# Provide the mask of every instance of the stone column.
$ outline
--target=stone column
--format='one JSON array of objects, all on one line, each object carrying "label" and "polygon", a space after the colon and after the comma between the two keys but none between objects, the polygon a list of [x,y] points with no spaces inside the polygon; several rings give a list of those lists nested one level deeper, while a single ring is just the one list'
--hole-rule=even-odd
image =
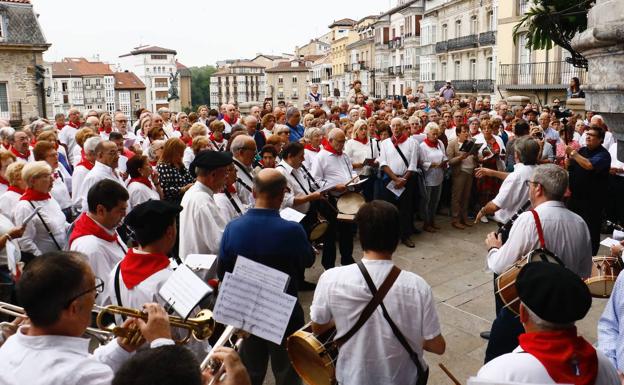
[{"label": "stone column", "polygon": [[586,112],[585,103],[585,99],[583,98],[572,98],[566,100],[566,107],[571,110],[574,114],[579,114],[583,117],[585,110]]},{"label": "stone column", "polygon": [[624,162],[624,76],[621,70],[624,66],[624,0],[596,0],[596,4],[588,11],[588,28],[574,37],[572,41],[573,47],[588,59],[588,82],[582,87],[586,95],[585,104],[587,109],[600,113],[604,118],[609,128],[613,133],[618,142],[618,159]]},{"label": "stone column", "polygon": [[510,96],[504,99],[511,107],[516,106],[522,106],[522,107],[526,106],[526,104],[530,103],[530,98],[526,96]]}]

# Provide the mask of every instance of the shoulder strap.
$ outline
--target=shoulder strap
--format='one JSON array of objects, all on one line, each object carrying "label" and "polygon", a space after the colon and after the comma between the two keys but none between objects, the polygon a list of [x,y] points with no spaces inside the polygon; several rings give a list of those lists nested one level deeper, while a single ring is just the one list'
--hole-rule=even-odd
[{"label": "shoulder strap", "polygon": [[233,197],[226,187],[224,190],[224,193],[229,200],[232,205],[236,211],[239,215],[242,215],[242,212],[238,205],[235,201]]},{"label": "shoulder strap", "polygon": [[[59,251],[62,250],[61,246],[60,246],[47,224],[44,220],[40,213],[41,212],[37,212],[37,215],[41,221],[45,229]],[[35,209],[35,205],[31,202],[33,201],[28,201],[31,206]]]},{"label": "shoulder strap", "polygon": [[120,269],[121,263],[118,263],[115,273],[114,285],[115,287],[115,293],[118,307],[119,306],[123,306],[122,304],[120,290]]},{"label": "shoulder strap", "polygon": [[[379,289],[372,292],[373,296],[370,302],[367,304],[356,323],[347,333],[334,341],[339,347],[348,341],[365,323],[370,317],[376,308],[382,303],[383,299],[394,283],[401,272],[402,271],[395,266],[389,273],[382,284]],[[362,263],[359,261],[358,266]]]},{"label": "shoulder strap", "polygon": [[320,186],[312,176],[311,174],[303,164],[302,163],[301,167],[304,171],[307,176],[308,182],[309,188],[310,186],[310,190],[312,193],[315,189],[312,185],[313,182],[316,188],[316,189],[320,189]]},{"label": "shoulder strap", "polygon": [[546,248],[545,243],[545,241],[542,227],[540,219],[538,214],[534,209],[530,210],[533,215],[537,230],[540,244],[541,249],[542,248]]},{"label": "shoulder strap", "polygon": [[401,157],[405,164],[406,168],[409,168],[409,163],[407,159],[400,148],[398,144],[394,146],[398,153]]},{"label": "shoulder strap", "polygon": [[[384,317],[389,324],[395,336],[410,356],[417,368],[418,377],[423,376],[424,370],[420,361],[417,353],[413,350],[404,336],[392,320],[383,302],[380,303]],[[359,260],[358,265],[372,293],[376,293],[377,290],[370,276],[363,263]],[[393,266],[393,271],[396,270],[399,274],[401,270],[395,266]]]}]

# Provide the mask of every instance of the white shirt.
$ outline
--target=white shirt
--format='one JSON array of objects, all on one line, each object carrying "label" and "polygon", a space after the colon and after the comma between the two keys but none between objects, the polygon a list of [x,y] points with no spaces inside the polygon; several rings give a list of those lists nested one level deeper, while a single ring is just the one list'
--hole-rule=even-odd
[{"label": "white shirt", "polygon": [[[479,371],[477,375],[479,379],[494,381],[494,383],[498,381],[506,383],[547,384],[555,383],[548,373],[546,369],[536,357],[531,354],[525,352],[519,345],[512,353],[505,354],[494,359],[483,366]],[[616,370],[602,352],[596,350],[598,361],[598,373],[594,385],[616,385],[620,384],[619,378]]]},{"label": "white shirt", "polygon": [[[27,251],[37,255],[47,252],[59,250],[45,228],[40,218],[41,215],[61,249],[64,248],[67,242],[67,236],[66,231],[69,226],[59,204],[53,198],[41,201],[31,201],[35,208],[41,206],[40,215],[35,215],[31,221],[27,224],[24,234],[18,241],[22,251]],[[17,204],[14,211],[14,221],[21,224],[34,210],[29,201],[24,200],[20,200]]]},{"label": "white shirt", "polygon": [[183,154],[183,162],[184,166],[188,169],[190,169],[190,165],[194,159],[195,158],[195,154],[192,148],[190,147],[186,147]]},{"label": "white shirt", "polygon": [[179,254],[183,261],[188,254],[218,254],[221,238],[225,227],[227,223],[214,199],[212,190],[198,181],[184,194],[181,204],[183,208],[180,214],[180,237]]},{"label": "white shirt", "polygon": [[544,133],[544,136],[547,141],[554,142],[556,143],[560,138],[559,132],[550,126],[545,129],[543,129]]},{"label": "white shirt", "polygon": [[[624,163],[619,161],[617,158],[617,142],[616,142],[611,145],[609,149],[609,153],[611,156],[611,168],[617,168],[624,169]],[[624,171],[621,172],[615,175],[622,177],[624,177]],[[1,204],[1,198],[0,200],[0,206]]]},{"label": "white shirt", "polygon": [[[345,385],[414,384],[417,377],[417,369],[407,352],[394,335],[379,306],[358,332],[340,348],[336,369],[338,383]],[[392,319],[426,367],[423,357],[423,342],[434,338],[441,334],[440,326],[431,287],[420,276],[403,270],[383,301]],[[311,321],[324,325],[333,319],[336,325],[337,337],[344,335],[356,322],[364,308],[371,299],[370,291],[357,265],[351,265],[333,268],[324,272],[319,279],[310,310]],[[385,279],[393,264],[390,260],[372,260],[362,259],[375,285],[379,287]]]},{"label": "white shirt", "polygon": [[131,182],[127,187],[129,195],[128,206],[128,210],[132,210],[136,206],[149,200],[160,200],[160,196],[158,192],[154,188],[152,184],[152,188],[148,187],[144,183],[136,182]]},{"label": "white shirt", "polygon": [[106,165],[96,160],[94,167],[89,171],[84,179],[83,185],[81,191],[82,211],[85,212],[88,210],[88,206],[87,197],[89,189],[101,180],[105,179],[109,179],[117,182],[125,188],[125,184],[122,178],[118,175],[117,171]]},{"label": "white shirt", "polygon": [[81,165],[76,165],[72,177],[72,192],[73,190],[72,199],[72,204],[76,212],[82,212],[82,204],[84,180],[89,171],[87,168]]},{"label": "white shirt", "polygon": [[235,186],[238,193],[240,199],[245,205],[252,206],[255,202],[252,191],[253,189],[253,181],[254,173],[253,169],[242,164],[239,160],[234,159],[234,164],[236,168],[237,172],[237,181]]},{"label": "white shirt", "polygon": [[91,356],[88,351],[90,340],[85,338],[53,335],[37,336],[29,336],[25,334],[26,327],[21,327],[0,349],[0,360],[11,370],[14,377],[18,380],[17,384],[40,385],[100,385],[110,384],[115,373],[132,354],[120,347],[116,339],[96,349]]},{"label": "white shirt", "polygon": [[82,155],[82,148],[79,146],[77,145],[76,144],[70,152],[70,155],[72,164],[77,164],[81,161]]},{"label": "white shirt", "polygon": [[236,210],[233,204],[225,193],[217,193],[213,196],[216,203],[220,208],[224,220],[228,223],[232,220],[242,215],[247,211],[248,207],[242,203],[239,197],[237,192],[235,193],[229,193],[232,199],[239,209],[240,209],[241,213]]},{"label": "white shirt", "polygon": [[408,166],[407,167],[394,145],[391,138],[388,138],[382,141],[380,147],[380,154],[378,160],[380,168],[387,166],[398,176],[403,176],[407,171],[418,172],[419,151],[418,142],[412,136],[404,142],[398,145],[408,162]]},{"label": "white shirt", "polygon": [[[581,217],[566,208],[562,202],[556,201],[548,201],[539,205],[535,210],[538,214],[542,225],[546,248],[560,258],[566,267],[577,274],[582,278],[590,277],[592,264],[592,252],[589,231],[585,222]],[[528,211],[518,216],[511,229],[508,240],[500,249],[493,248],[488,252],[487,261],[489,269],[498,274],[502,273],[516,261],[540,246],[533,214]]]},{"label": "white shirt", "polygon": [[344,151],[349,157],[353,163],[363,163],[365,159],[376,159],[379,155],[375,141],[373,138],[369,138],[366,144],[364,144],[357,140],[353,139],[346,142]]},{"label": "white shirt", "polygon": [[57,201],[62,210],[72,206],[72,202],[70,194],[68,190],[67,186],[61,176],[59,169],[55,170],[53,185],[52,189],[50,193],[53,198]]},{"label": "white shirt", "polygon": [[[0,234],[4,234],[11,230],[15,226],[11,220],[6,216],[0,213]],[[5,266],[8,264],[6,247],[0,249],[0,266]],[[11,242],[17,251],[18,256],[17,254],[18,262],[21,258],[19,245],[16,239],[12,240],[6,242]]]},{"label": "white shirt", "polygon": [[304,158],[303,165],[306,169],[310,171],[312,169],[312,165],[315,157],[316,157],[319,152],[310,150],[308,149],[304,149]]},{"label": "white shirt", "polygon": [[455,127],[451,127],[453,128],[446,128],[445,131],[445,136],[447,137],[448,141],[450,141],[456,138],[457,136]]},{"label": "white shirt", "polygon": [[60,162],[56,171],[59,173],[59,178],[61,178],[65,184],[68,192],[71,197],[72,191],[72,176],[66,168]]},{"label": "white shirt", "polygon": [[294,198],[299,196],[310,195],[310,186],[308,185],[308,181],[304,176],[300,169],[296,169],[289,165],[286,161],[282,160],[276,168],[276,170],[283,174],[286,177],[288,186],[290,191],[286,193],[283,200],[282,207],[289,207],[294,209],[305,215],[309,211],[310,203],[306,202],[296,206],[294,204]]},{"label": "white shirt", "polygon": [[311,173],[313,177],[317,182],[321,181],[325,181],[327,185],[345,184],[353,178],[354,174],[351,160],[344,152],[340,155],[334,154],[328,151],[323,148],[317,155],[314,160],[312,166]]},{"label": "white shirt", "polygon": [[500,223],[506,223],[529,199],[529,189],[526,183],[531,178],[536,166],[533,165],[527,166],[521,163],[514,164],[514,171],[507,176],[503,181],[498,193],[492,201],[499,208],[494,215],[495,220]]},{"label": "white shirt", "polygon": [[21,197],[21,194],[13,191],[7,191],[0,196],[0,213],[13,221],[13,213],[15,208]]},{"label": "white shirt", "polygon": [[78,130],[78,129],[73,127],[69,125],[67,125],[61,129],[58,135],[59,137],[59,141],[67,146],[67,152],[70,158],[72,158],[68,160],[73,164],[77,164],[73,162],[75,159],[73,156],[76,145],[75,136]]},{"label": "white shirt", "polygon": [[448,160],[444,146],[441,140],[438,140],[438,146],[435,148],[430,147],[424,142],[419,144],[420,150],[419,154],[421,166],[424,172],[425,184],[427,186],[438,186],[442,184],[444,177],[444,170],[439,167],[431,168],[431,163],[437,163],[439,165],[444,161]]}]

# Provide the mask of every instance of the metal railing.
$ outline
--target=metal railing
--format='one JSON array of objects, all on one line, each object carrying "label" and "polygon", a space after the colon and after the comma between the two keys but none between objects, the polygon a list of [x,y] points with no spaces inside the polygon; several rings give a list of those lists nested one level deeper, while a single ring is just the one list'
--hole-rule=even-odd
[{"label": "metal railing", "polygon": [[394,67],[388,67],[388,74],[390,75],[394,75]]},{"label": "metal railing", "polygon": [[496,31],[489,31],[479,34],[479,45],[495,45],[496,43]]},{"label": "metal railing", "polygon": [[435,46],[435,52],[438,53],[446,52],[448,49],[448,41],[440,41],[442,42],[437,42]]},{"label": "metal railing", "polygon": [[[471,93],[481,92],[494,93],[494,80],[490,79],[474,79],[472,80],[452,80],[451,83],[454,89],[459,92],[473,92]],[[447,81],[439,80],[434,82],[434,88],[436,92],[443,87]]]},{"label": "metal railing", "polygon": [[402,67],[400,66],[395,66],[395,74],[399,76],[402,76],[403,74]]},{"label": "metal railing", "polygon": [[23,116],[22,111],[22,106],[21,101],[8,101],[0,99],[0,118],[8,120],[10,125],[16,128],[22,125]]},{"label": "metal railing", "polygon": [[499,67],[499,74],[498,85],[502,87],[512,86],[525,86],[531,88],[539,88],[543,87],[559,89],[566,89],[569,85],[570,81],[572,77],[578,77],[581,84],[586,83],[587,74],[587,70],[574,67],[570,64],[564,61],[557,62],[547,62],[514,64],[501,64]]},{"label": "metal railing", "polygon": [[477,47],[478,43],[478,35],[474,34],[472,35],[464,36],[448,40],[448,51]]}]

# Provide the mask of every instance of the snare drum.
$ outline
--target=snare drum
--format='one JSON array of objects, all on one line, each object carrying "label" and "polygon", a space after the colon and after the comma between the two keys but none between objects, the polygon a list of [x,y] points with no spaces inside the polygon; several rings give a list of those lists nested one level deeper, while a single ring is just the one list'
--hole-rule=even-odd
[{"label": "snare drum", "polygon": [[320,335],[313,334],[311,322],[287,338],[287,349],[290,360],[294,368],[300,377],[309,385],[332,385],[336,383],[335,374],[335,364],[338,354],[338,350],[333,341],[336,331],[334,327]]},{"label": "snare drum", "polygon": [[528,263],[542,262],[551,263],[559,263],[562,267],[563,265],[562,261],[549,251],[541,248],[532,251],[527,255],[518,261],[504,272],[497,277],[496,282],[496,294],[499,295],[506,308],[518,316],[519,312],[520,301],[515,284],[518,275],[521,269]]},{"label": "snare drum", "polygon": [[328,221],[319,213],[317,213],[315,222],[309,227],[309,238],[310,242],[314,242],[318,241],[323,237],[327,230],[329,226]]},{"label": "snare drum", "polygon": [[622,270],[622,263],[619,258],[608,256],[596,256],[592,258],[592,270],[591,277],[585,280],[586,283],[593,297],[600,298],[608,298],[612,293],[617,277]]},{"label": "snare drum", "polygon": [[365,199],[362,194],[354,192],[348,192],[339,197],[337,204],[337,209],[338,211],[337,220],[351,222],[355,220],[355,216],[361,207],[366,203]]}]

